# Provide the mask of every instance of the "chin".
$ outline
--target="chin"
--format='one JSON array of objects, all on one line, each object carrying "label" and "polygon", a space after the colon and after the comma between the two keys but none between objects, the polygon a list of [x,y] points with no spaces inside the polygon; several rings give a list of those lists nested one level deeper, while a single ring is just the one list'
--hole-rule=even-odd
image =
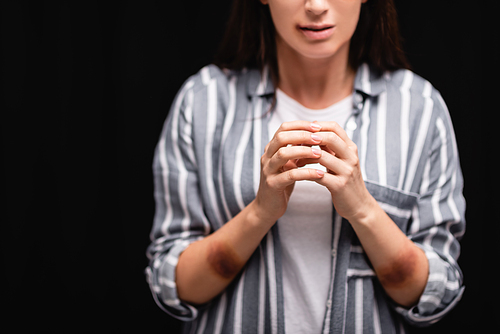
[{"label": "chin", "polygon": [[297,45],[296,51],[297,51],[303,56],[307,58],[314,59],[325,59],[334,57],[334,56],[342,54],[345,50],[348,54],[349,46],[349,40],[345,43],[334,42],[330,40],[329,42],[309,43],[301,45]]},{"label": "chin", "polygon": [[338,53],[339,49],[338,48],[332,49],[331,48],[327,49],[318,49],[308,48],[307,50],[303,50],[303,52],[300,52],[304,57],[312,59],[326,59],[334,57]]}]

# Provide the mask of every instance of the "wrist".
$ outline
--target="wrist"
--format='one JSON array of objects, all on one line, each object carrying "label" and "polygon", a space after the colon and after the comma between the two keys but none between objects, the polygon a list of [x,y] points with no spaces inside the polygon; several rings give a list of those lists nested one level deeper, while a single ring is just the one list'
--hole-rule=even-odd
[{"label": "wrist", "polygon": [[378,221],[381,213],[386,214],[380,207],[375,199],[370,195],[369,195],[362,205],[359,206],[359,210],[357,210],[355,214],[348,219],[347,220],[353,225],[357,225],[367,227],[371,226],[374,222]]},{"label": "wrist", "polygon": [[257,228],[266,230],[266,233],[276,222],[278,218],[269,215],[266,210],[263,210],[259,203],[257,199],[254,199],[247,207],[248,212],[247,216],[247,220],[250,225]]}]

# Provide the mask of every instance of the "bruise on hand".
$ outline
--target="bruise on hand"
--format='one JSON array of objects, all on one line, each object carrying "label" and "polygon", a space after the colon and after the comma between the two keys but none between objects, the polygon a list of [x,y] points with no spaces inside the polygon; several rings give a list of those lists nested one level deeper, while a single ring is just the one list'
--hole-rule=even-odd
[{"label": "bruise on hand", "polygon": [[415,250],[410,250],[412,251],[405,252],[401,254],[391,263],[387,265],[381,266],[376,271],[379,280],[384,287],[387,288],[397,289],[402,288],[409,283],[412,279],[416,270],[416,267],[418,263],[418,255]]},{"label": "bruise on hand", "polygon": [[216,274],[223,278],[228,279],[232,278],[240,271],[243,266],[242,262],[232,247],[223,242],[213,241],[209,249],[207,256],[207,260],[210,266]]}]

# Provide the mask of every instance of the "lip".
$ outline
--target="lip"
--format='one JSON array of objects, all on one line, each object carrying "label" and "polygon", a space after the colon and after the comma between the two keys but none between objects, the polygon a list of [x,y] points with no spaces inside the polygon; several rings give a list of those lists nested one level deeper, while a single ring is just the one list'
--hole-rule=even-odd
[{"label": "lip", "polygon": [[305,35],[305,37],[311,40],[322,40],[327,38],[331,36],[333,33],[335,26],[330,24],[310,24],[308,25],[298,25],[297,28],[300,31]]}]

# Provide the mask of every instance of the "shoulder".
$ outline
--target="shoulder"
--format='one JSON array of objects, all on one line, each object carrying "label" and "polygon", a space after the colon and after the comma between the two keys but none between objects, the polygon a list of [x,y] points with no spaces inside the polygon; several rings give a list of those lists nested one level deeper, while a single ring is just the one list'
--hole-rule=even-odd
[{"label": "shoulder", "polygon": [[258,69],[250,69],[234,70],[222,69],[215,65],[210,64],[202,68],[196,73],[187,79],[179,91],[174,105],[178,104],[181,110],[186,109],[197,118],[204,119],[211,115],[217,115],[222,118],[231,110],[235,109],[237,114],[246,114],[248,104],[252,102],[252,97],[261,94],[265,94],[272,89],[272,85],[269,80],[264,80],[269,76],[262,75]]},{"label": "shoulder", "polygon": [[431,82],[412,71],[407,69],[400,69],[392,72],[385,72],[383,76],[385,81],[388,92],[398,92],[400,93],[407,92],[411,93],[411,97],[417,101],[422,99],[429,98],[437,101],[438,97],[440,94],[438,90],[433,86]]},{"label": "shoulder", "polygon": [[233,70],[229,69],[221,68],[213,64],[202,67],[197,73],[196,73],[190,77],[186,81],[183,86],[187,86],[188,88],[192,89],[195,94],[200,93],[212,86],[212,91],[215,85],[217,95],[223,95],[228,92],[229,89],[233,88],[247,92],[252,86],[256,86],[261,80],[261,76],[258,70],[252,69]]},{"label": "shoulder", "polygon": [[215,81],[219,83],[228,83],[233,73],[226,70],[222,69],[215,65],[211,64],[203,67],[195,74],[190,78],[194,82],[195,86],[195,90],[200,89],[209,85]]},{"label": "shoulder", "polygon": [[382,93],[386,93],[389,102],[406,103],[411,103],[412,105],[419,104],[427,98],[437,99],[439,94],[430,82],[412,71],[407,69],[400,69],[392,71],[380,71],[365,63],[360,66],[355,81],[355,89],[375,99]]},{"label": "shoulder", "polygon": [[248,93],[250,88],[260,81],[260,74],[258,70],[241,70],[241,71],[222,69],[215,65],[206,65],[186,80],[178,92],[176,97],[171,107],[170,118],[174,118],[179,115],[184,121],[193,126],[205,129],[207,124],[218,126],[222,125],[228,114],[246,115],[247,108],[248,104],[252,102]]},{"label": "shoulder", "polygon": [[173,109],[187,110],[191,113],[205,115],[211,104],[215,104],[218,110],[229,101],[229,92],[232,79],[235,75],[214,65],[206,65],[188,78],[183,84],[178,91],[172,107]]},{"label": "shoulder", "polygon": [[422,110],[425,108],[431,108],[434,112],[443,116],[447,116],[448,112],[446,105],[439,91],[433,86],[431,82],[410,70],[406,69],[401,69],[391,72],[385,72],[383,75],[384,82],[385,80],[388,99],[397,99],[401,104],[408,103],[412,110]]},{"label": "shoulder", "polygon": [[180,91],[188,89],[196,93],[207,89],[207,87],[211,85],[215,82],[219,85],[227,85],[230,79],[227,72],[214,65],[207,65],[202,68],[197,72],[189,77],[184,83],[180,90]]},{"label": "shoulder", "polygon": [[432,85],[430,81],[409,70],[399,70],[385,74],[387,91],[387,104],[394,109],[394,113],[399,115],[401,119],[405,118],[407,126],[410,132],[417,136],[422,136],[427,133],[429,141],[437,145],[434,149],[439,148],[445,141],[454,146],[449,152],[456,152],[455,137],[453,123],[447,105],[439,91]]},{"label": "shoulder", "polygon": [[412,71],[407,69],[399,69],[399,70],[384,72],[383,77],[388,91],[398,91],[402,92],[407,91],[418,94],[422,95],[430,93],[428,90],[434,90],[434,88],[430,82]]}]

